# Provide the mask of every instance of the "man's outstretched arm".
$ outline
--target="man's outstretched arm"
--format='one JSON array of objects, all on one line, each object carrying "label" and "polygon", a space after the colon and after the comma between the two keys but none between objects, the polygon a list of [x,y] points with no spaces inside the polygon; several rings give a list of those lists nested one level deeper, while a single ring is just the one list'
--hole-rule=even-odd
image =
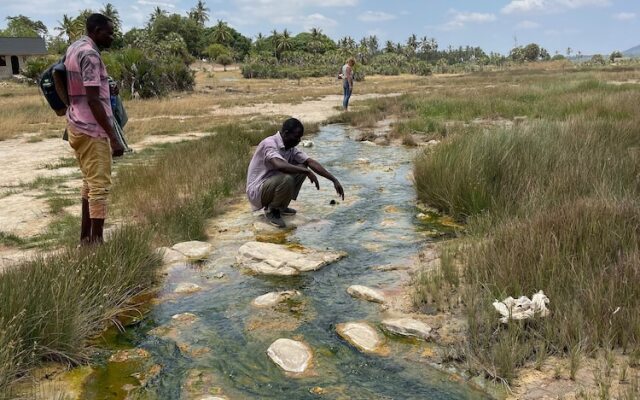
[{"label": "man's outstretched arm", "polygon": [[313,171],[327,179],[333,182],[335,189],[338,195],[344,200],[344,190],[337,178],[336,178],[320,164],[320,163],[313,159],[309,158],[306,163],[309,167]]}]

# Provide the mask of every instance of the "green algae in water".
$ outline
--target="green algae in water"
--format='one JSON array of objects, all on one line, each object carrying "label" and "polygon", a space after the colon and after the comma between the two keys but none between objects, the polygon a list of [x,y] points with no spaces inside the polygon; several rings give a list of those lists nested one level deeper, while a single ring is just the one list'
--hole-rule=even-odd
[{"label": "green algae in water", "polygon": [[109,362],[104,365],[96,366],[93,373],[87,379],[84,385],[81,398],[88,400],[124,400],[135,388],[139,387],[140,382],[131,375],[143,369],[144,361],[140,360],[134,360],[127,362]]}]

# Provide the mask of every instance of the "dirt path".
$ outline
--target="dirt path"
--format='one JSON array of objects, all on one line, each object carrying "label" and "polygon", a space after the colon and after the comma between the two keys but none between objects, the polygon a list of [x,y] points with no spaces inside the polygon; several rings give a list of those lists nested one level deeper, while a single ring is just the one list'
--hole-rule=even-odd
[{"label": "dirt path", "polygon": [[[342,96],[338,95],[328,95],[316,100],[308,100],[297,104],[283,103],[264,103],[248,106],[239,106],[228,108],[221,108],[217,106],[212,108],[211,114],[218,116],[246,115],[257,114],[269,116],[275,116],[284,115],[294,117],[299,119],[304,123],[316,123],[324,121],[331,117],[339,114],[342,103]],[[400,93],[393,93],[389,94],[372,94],[354,95],[352,102],[362,101],[375,98],[400,96]]]},{"label": "dirt path", "polygon": [[[70,194],[82,185],[77,167],[65,165],[74,164],[68,160],[74,156],[67,142],[57,138],[35,141],[27,134],[20,138],[0,141],[0,220],[0,232],[16,235],[25,238],[33,237],[44,232],[55,217],[50,211],[45,194],[45,189],[55,189],[54,185],[58,185]],[[305,122],[320,122],[340,113],[341,96],[331,95],[317,99],[295,104],[287,103],[265,103],[248,106],[239,106],[227,108],[213,107],[209,113],[214,116],[236,116],[248,115],[275,116],[287,115],[296,117]],[[186,132],[178,135],[149,135],[131,146],[137,152],[154,145],[196,139],[211,133],[195,132]],[[22,251],[15,248],[0,245],[0,271],[23,257],[33,255],[32,251]],[[354,102],[380,97],[396,96],[400,93],[382,95],[378,94],[354,95]],[[64,209],[74,215],[79,213],[79,206],[75,205]]]}]

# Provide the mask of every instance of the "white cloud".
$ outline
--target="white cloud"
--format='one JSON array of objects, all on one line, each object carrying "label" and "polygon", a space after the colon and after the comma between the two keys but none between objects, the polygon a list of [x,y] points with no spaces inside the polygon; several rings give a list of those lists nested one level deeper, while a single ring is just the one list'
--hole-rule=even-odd
[{"label": "white cloud", "polygon": [[452,19],[443,25],[439,27],[442,30],[447,30],[447,31],[460,29],[464,28],[467,24],[472,23],[486,23],[495,21],[497,19],[495,15],[490,13],[464,12],[459,12],[455,10],[450,10],[450,14],[452,14]]},{"label": "white cloud", "polygon": [[517,29],[535,29],[541,26],[540,25],[540,24],[536,22],[527,20],[526,20],[519,22],[516,26]]},{"label": "white cloud", "polygon": [[176,7],[174,4],[170,3],[157,1],[149,0],[137,0],[137,4],[143,5],[150,6],[165,8],[172,8],[172,9]]},{"label": "white cloud", "polygon": [[387,21],[392,20],[396,18],[396,16],[392,14],[380,11],[367,11],[357,16],[358,20],[366,22],[374,22]]},{"label": "white cloud", "polygon": [[312,22],[316,21],[322,27],[330,27],[336,25],[334,20],[316,12],[312,9],[332,7],[351,7],[357,5],[359,0],[233,0],[238,8],[234,13],[237,18],[242,17],[243,23],[247,25],[252,24],[256,20],[268,21],[272,24],[287,25],[302,27],[308,26]]},{"label": "white cloud", "polygon": [[611,4],[611,0],[513,0],[500,11],[505,14],[506,14],[550,12],[557,12],[591,6],[607,6]]},{"label": "white cloud", "polygon": [[299,21],[305,30],[308,30],[315,27],[325,29],[331,28],[337,26],[337,21],[318,13],[315,13],[301,18],[300,17]]},{"label": "white cloud", "polygon": [[621,21],[626,21],[633,20],[637,18],[637,14],[632,12],[621,12],[616,14],[615,15],[614,13],[613,18]]}]

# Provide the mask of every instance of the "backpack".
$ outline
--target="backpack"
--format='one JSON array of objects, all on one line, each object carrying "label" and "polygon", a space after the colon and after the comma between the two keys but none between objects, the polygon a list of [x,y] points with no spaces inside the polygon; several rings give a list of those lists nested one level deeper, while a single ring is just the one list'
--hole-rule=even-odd
[{"label": "backpack", "polygon": [[64,56],[62,59],[48,67],[42,74],[38,80],[38,84],[42,92],[50,107],[55,111],[58,116],[64,116],[66,112],[69,103],[66,85],[66,68],[64,64],[65,58]]}]

